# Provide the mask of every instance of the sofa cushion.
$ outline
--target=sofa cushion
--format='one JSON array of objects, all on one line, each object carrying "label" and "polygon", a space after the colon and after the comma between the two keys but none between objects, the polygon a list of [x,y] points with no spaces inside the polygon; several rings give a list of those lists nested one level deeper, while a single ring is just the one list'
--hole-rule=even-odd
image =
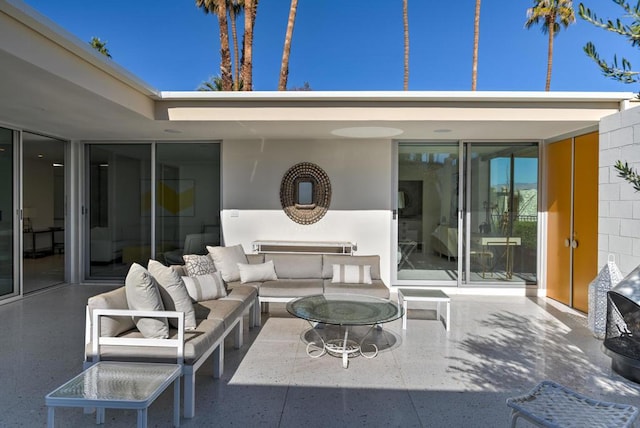
[{"label": "sofa cushion", "polygon": [[336,255],[323,255],[323,265],[322,278],[327,279],[331,279],[333,276],[333,265],[336,264],[361,265],[371,265],[371,280],[377,280],[381,279],[380,274],[380,257],[376,255],[364,256]]},{"label": "sofa cushion", "polygon": [[259,264],[264,263],[265,259],[264,258],[264,254],[246,254],[246,257],[249,264]]},{"label": "sofa cushion", "polygon": [[[119,361],[176,363],[176,349],[171,347],[150,347],[102,345],[100,349],[100,359],[104,361],[114,360]],[[185,363],[191,365],[221,338],[225,329],[222,321],[213,319],[199,319],[196,329],[185,333],[184,355]],[[140,338],[145,337],[137,330],[130,330],[118,336],[128,338]],[[89,361],[94,359],[92,343],[88,343],[84,348]],[[170,329],[170,338],[177,338],[177,330]]]},{"label": "sofa cushion", "polygon": [[261,282],[278,279],[274,268],[274,264],[272,260],[267,262],[259,264],[247,264],[237,263],[240,274],[240,279],[243,284],[251,282]]},{"label": "sofa cushion", "polygon": [[301,279],[322,278],[322,255],[308,254],[265,254],[265,261],[273,260],[276,274],[279,279],[285,278],[290,279]]},{"label": "sofa cushion", "polygon": [[323,294],[323,280],[319,279],[277,279],[279,280],[265,282],[260,286],[259,295],[262,297],[299,297],[319,294]]},{"label": "sofa cushion", "polygon": [[218,299],[227,295],[224,282],[219,271],[212,274],[182,277],[189,295],[193,301],[198,302],[206,300]]},{"label": "sofa cushion", "polygon": [[247,285],[239,284],[231,290],[228,294],[224,299],[227,300],[237,300],[243,302],[245,307],[258,296],[257,288]]},{"label": "sofa cushion", "polygon": [[340,283],[363,284],[371,284],[371,265],[355,265],[333,264],[333,270],[332,283]]},{"label": "sofa cushion", "polygon": [[[184,312],[184,326],[185,330],[191,330],[195,328],[196,324],[195,314],[191,300],[186,287],[184,283],[176,271],[155,260],[149,260],[148,265],[148,269],[159,285],[159,289],[163,304],[166,310],[173,311]],[[178,328],[178,320],[170,317],[169,322],[174,328]]]},{"label": "sofa cushion", "polygon": [[226,329],[232,325],[236,320],[242,316],[245,306],[241,300],[223,298],[222,299],[202,301],[194,304],[197,318],[210,319],[218,320],[224,323],[224,328]]},{"label": "sofa cushion", "polygon": [[185,262],[185,269],[187,273],[187,276],[193,276],[210,274],[216,271],[216,269],[213,260],[207,255],[200,255],[191,254],[187,255],[183,255],[183,259]]},{"label": "sofa cushion", "polygon": [[240,263],[247,264],[247,259],[242,246],[238,244],[238,245],[227,247],[215,247],[207,246],[210,255],[214,262],[216,270],[221,272],[223,280],[227,282],[237,281],[240,280],[240,273],[237,264]]},{"label": "sofa cushion", "polygon": [[[142,310],[161,311],[165,310],[163,305],[158,287],[154,278],[146,269],[137,263],[133,263],[129,270],[125,280],[125,289],[128,307],[134,310]],[[169,333],[167,318],[160,318],[134,317],[134,321],[137,327],[145,337],[156,338],[167,338]]]},{"label": "sofa cushion", "polygon": [[390,295],[389,289],[382,280],[372,280],[371,284],[337,283],[333,283],[330,279],[326,279],[324,285],[324,293],[334,293],[338,294],[343,293],[357,294],[388,299]]},{"label": "sofa cushion", "polygon": [[[88,300],[89,315],[93,320],[93,309],[129,309],[126,296],[125,287],[120,287],[114,290],[90,297]],[[101,330],[100,335],[104,337],[113,337],[136,327],[131,316],[119,317],[103,316],[101,319]]]}]

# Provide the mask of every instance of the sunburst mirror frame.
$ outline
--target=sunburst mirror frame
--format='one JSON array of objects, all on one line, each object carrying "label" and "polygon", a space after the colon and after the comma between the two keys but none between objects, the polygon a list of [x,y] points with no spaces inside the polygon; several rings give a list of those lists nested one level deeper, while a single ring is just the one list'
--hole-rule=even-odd
[{"label": "sunburst mirror frame", "polygon": [[284,175],[281,182],[280,191],[280,199],[282,207],[287,216],[295,222],[299,224],[308,225],[318,222],[326,213],[330,205],[331,197],[331,184],[328,176],[324,170],[317,165],[309,162],[301,162],[291,167]]}]

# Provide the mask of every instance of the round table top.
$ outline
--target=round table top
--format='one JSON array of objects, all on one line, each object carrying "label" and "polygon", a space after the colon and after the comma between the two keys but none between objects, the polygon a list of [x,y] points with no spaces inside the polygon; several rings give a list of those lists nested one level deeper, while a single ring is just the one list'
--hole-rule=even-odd
[{"label": "round table top", "polygon": [[297,317],[313,322],[336,325],[369,325],[390,322],[403,316],[403,308],[395,303],[385,299],[348,293],[340,294],[324,294],[302,297],[287,303],[286,307],[288,312]]}]

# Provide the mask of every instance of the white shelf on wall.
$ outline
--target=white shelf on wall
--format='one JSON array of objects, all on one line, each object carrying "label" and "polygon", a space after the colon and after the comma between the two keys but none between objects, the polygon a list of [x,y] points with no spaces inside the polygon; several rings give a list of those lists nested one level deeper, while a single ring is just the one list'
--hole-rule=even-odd
[{"label": "white shelf on wall", "polygon": [[275,240],[257,240],[252,242],[253,251],[257,253],[293,253],[316,254],[341,254],[350,255],[357,250],[357,244],[346,241],[297,241]]}]

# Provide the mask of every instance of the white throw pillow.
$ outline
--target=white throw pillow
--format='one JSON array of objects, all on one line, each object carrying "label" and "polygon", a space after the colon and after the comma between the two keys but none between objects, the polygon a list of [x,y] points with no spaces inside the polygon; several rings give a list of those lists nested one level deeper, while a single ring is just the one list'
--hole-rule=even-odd
[{"label": "white throw pillow", "polygon": [[[125,291],[129,308],[135,310],[140,310],[163,311],[164,309],[159,290],[155,280],[149,272],[143,267],[137,263],[133,263],[129,270],[125,280]],[[134,317],[134,322],[144,337],[153,338],[168,338],[169,334],[168,323],[166,318],[154,318]]]},{"label": "white throw pillow", "polygon": [[247,264],[239,263],[237,264],[240,274],[241,283],[256,282],[262,282],[272,280],[277,280],[278,278],[276,274],[274,264],[272,260],[261,264]]},{"label": "white throw pillow", "polygon": [[206,247],[215,265],[215,269],[220,272],[224,281],[228,283],[229,282],[240,281],[240,273],[237,265],[238,263],[247,264],[248,262],[242,246],[238,244],[238,245],[227,247],[214,247],[208,246]]},{"label": "white throw pillow", "polygon": [[[149,260],[148,265],[148,270],[158,283],[161,296],[165,309],[171,311],[184,312],[184,327],[187,331],[196,329],[196,320],[194,308],[184,283],[178,274],[174,269],[165,266],[160,262],[153,260]],[[176,328],[178,327],[178,320],[174,318],[169,318],[169,323]]]},{"label": "white throw pillow", "polygon": [[212,274],[186,277],[182,277],[188,293],[192,300],[196,302],[218,299],[227,295],[225,285],[220,273],[219,271]]},{"label": "white throw pillow", "polygon": [[216,271],[216,269],[212,259],[207,255],[199,255],[191,254],[189,255],[183,255],[183,259],[185,262],[185,269],[188,276],[192,276],[210,274]]},{"label": "white throw pillow", "polygon": [[333,272],[332,283],[345,283],[368,284],[372,284],[371,275],[371,265],[355,265],[333,264]]}]

